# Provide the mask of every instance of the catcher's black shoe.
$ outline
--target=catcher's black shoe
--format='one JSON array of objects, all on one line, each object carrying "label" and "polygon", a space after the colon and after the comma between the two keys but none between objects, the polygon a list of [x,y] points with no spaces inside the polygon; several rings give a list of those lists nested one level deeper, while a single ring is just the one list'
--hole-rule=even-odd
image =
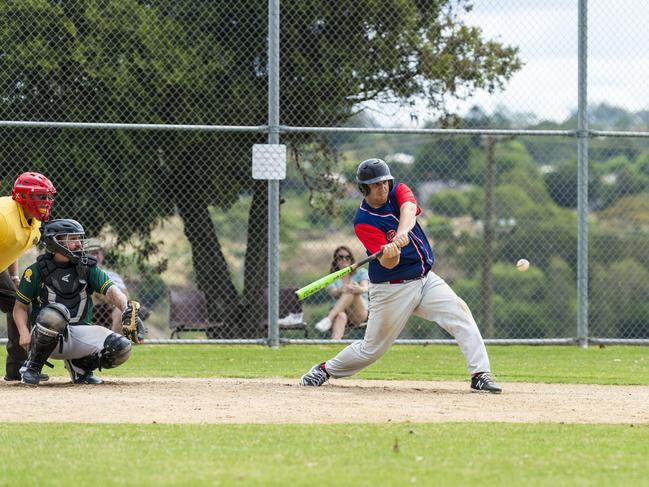
[{"label": "catcher's black shoe", "polygon": [[[17,381],[21,381],[21,375],[14,376],[12,375],[5,375],[4,378],[5,381],[10,382]],[[40,382],[44,382],[49,380],[49,375],[47,374],[41,373],[40,376]]]},{"label": "catcher's black shoe", "polygon": [[93,372],[89,372],[85,374],[78,374],[74,380],[74,384],[85,384],[98,385],[104,383],[103,379],[100,378],[94,375]]},{"label": "catcher's black shoe", "polygon": [[328,380],[330,376],[326,370],[323,363],[313,366],[307,373],[303,375],[300,381],[300,385],[305,386],[313,386],[317,387],[322,385]]},{"label": "catcher's black shoe", "polygon": [[482,372],[474,375],[471,380],[471,387],[472,391],[481,392],[488,392],[498,394],[502,392],[502,388],[497,385],[492,378],[490,373],[486,372]]},{"label": "catcher's black shoe", "polygon": [[74,366],[73,362],[80,360],[78,358],[73,360],[65,360],[64,364],[70,375],[71,380],[73,384],[85,384],[98,385],[103,383],[104,381],[100,378],[94,375],[93,370],[89,370]]},{"label": "catcher's black shoe", "polygon": [[39,371],[32,368],[25,368],[25,370],[21,372],[21,384],[32,386],[38,386],[40,381],[40,375]]}]

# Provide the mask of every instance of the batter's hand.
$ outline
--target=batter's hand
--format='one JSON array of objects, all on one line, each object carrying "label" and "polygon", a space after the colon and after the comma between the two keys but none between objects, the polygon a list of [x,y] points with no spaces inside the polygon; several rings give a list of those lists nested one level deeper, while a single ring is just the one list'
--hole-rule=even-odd
[{"label": "batter's hand", "polygon": [[398,256],[401,252],[400,247],[393,241],[381,247],[383,251],[382,257],[385,258],[393,258]]},{"label": "batter's hand", "polygon": [[407,234],[398,234],[393,238],[392,243],[396,244],[401,248],[405,247],[409,244],[410,240]]}]

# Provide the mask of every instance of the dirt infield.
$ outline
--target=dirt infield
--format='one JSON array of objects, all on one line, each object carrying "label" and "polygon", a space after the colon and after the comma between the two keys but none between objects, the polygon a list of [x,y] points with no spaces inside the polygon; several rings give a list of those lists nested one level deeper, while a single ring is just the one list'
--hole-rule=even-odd
[{"label": "dirt infield", "polygon": [[0,410],[0,422],[167,423],[327,423],[492,421],[503,422],[626,423],[649,423],[649,386],[620,386],[508,383],[502,384],[505,391],[502,395],[469,393],[468,383],[445,382],[339,380],[319,388],[299,387],[293,379],[254,379],[108,378],[103,386],[72,386],[67,379],[55,378],[36,388],[28,388],[15,383],[0,382],[0,396],[4,405]]}]

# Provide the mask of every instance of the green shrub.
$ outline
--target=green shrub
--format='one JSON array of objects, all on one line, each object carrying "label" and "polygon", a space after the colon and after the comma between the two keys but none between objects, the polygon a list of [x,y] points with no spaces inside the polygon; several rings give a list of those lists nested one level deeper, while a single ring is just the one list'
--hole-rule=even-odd
[{"label": "green shrub", "polygon": [[469,210],[470,201],[468,197],[463,191],[457,190],[445,190],[432,195],[428,201],[428,204],[434,213],[450,217],[456,217],[468,214]]}]

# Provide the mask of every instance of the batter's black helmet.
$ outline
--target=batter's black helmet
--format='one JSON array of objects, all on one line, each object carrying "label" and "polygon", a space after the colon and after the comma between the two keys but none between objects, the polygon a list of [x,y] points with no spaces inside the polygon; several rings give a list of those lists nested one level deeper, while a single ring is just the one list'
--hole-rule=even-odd
[{"label": "batter's black helmet", "polygon": [[[367,195],[369,191],[368,185],[378,182],[387,180],[391,181],[394,179],[386,162],[381,159],[375,158],[362,161],[358,167],[356,177],[359,189],[363,195]],[[392,189],[392,183],[390,183],[390,189]]]},{"label": "batter's black helmet", "polygon": [[[86,241],[84,229],[80,223],[75,220],[69,219],[57,219],[49,222],[44,225],[42,232],[42,240],[45,244],[47,250],[54,253],[58,253],[67,256],[73,263],[77,263],[85,254]],[[79,249],[72,251],[65,246],[59,243],[59,236],[80,235],[80,244]]]}]

